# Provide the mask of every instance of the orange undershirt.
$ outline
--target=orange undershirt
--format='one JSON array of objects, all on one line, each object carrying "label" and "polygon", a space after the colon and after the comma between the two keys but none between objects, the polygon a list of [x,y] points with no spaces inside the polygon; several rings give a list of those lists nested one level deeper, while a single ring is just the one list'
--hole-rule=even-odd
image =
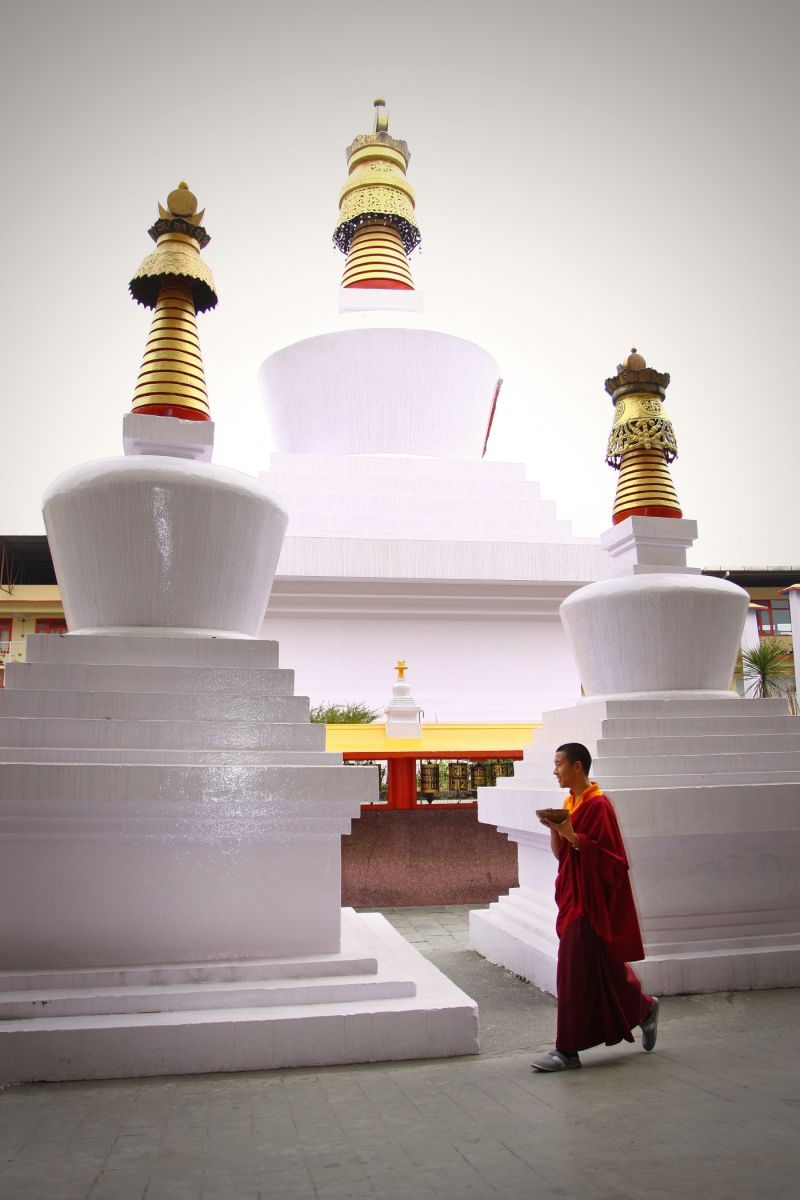
[{"label": "orange undershirt", "polygon": [[570,792],[565,799],[563,807],[571,814],[575,812],[581,805],[587,801],[592,799],[603,791],[600,786],[596,781],[591,781],[589,786],[577,799]]}]

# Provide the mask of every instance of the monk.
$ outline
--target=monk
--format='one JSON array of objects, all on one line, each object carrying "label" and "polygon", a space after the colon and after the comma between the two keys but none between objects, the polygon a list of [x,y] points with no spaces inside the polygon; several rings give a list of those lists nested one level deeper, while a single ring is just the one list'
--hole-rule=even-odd
[{"label": "monk", "polygon": [[541,822],[550,829],[552,852],[558,860],[555,894],[558,911],[556,929],[559,939],[557,967],[557,1032],[555,1048],[531,1064],[536,1071],[552,1072],[581,1067],[579,1051],[601,1044],[614,1045],[623,1040],[633,1042],[633,1027],[641,1026],[643,1048],[650,1052],[656,1044],[659,999],[646,994],[628,963],[645,957],[629,876],[629,866],[613,806],[598,784],[588,778],[592,760],[588,748],[578,743],[568,743],[557,747],[553,772],[561,786],[570,789],[564,804],[568,816],[559,822],[548,818],[546,809],[539,813]]}]

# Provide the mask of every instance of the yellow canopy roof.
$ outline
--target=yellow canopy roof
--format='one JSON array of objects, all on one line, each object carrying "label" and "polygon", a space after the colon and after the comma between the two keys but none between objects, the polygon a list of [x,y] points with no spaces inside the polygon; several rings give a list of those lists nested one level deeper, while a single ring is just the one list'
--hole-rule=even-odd
[{"label": "yellow canopy roof", "polygon": [[520,750],[532,741],[535,729],[542,723],[439,723],[423,724],[421,737],[416,739],[387,738],[385,723],[370,724],[327,724],[326,750],[335,752],[348,753],[368,753],[377,759],[389,752],[411,752],[423,757],[434,757],[438,753],[462,753],[466,756],[471,752],[487,753]]}]

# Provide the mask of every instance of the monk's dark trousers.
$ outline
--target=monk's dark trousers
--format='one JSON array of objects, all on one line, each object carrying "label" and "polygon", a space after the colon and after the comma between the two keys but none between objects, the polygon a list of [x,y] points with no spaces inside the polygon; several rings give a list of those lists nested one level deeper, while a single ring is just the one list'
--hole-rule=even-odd
[{"label": "monk's dark trousers", "polygon": [[557,966],[557,1028],[556,1049],[566,1052],[575,1052],[601,1044],[614,1045],[623,1040],[633,1041],[632,1029],[641,1023],[648,1015],[652,1006],[652,997],[643,992],[640,982],[628,964],[611,958],[605,943],[594,933],[588,917],[584,916],[571,922],[564,930],[560,939]]}]

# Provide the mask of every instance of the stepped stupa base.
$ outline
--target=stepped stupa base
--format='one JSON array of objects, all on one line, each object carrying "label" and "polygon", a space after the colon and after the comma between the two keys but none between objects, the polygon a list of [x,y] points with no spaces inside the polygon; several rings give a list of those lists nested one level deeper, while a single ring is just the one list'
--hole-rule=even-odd
[{"label": "stepped stupa base", "polygon": [[1,972],[0,982],[0,1083],[59,1081],[228,1072],[456,1056],[478,1053],[478,1006],[405,941],[380,914],[362,914],[343,909],[340,953],[279,959],[47,972]]},{"label": "stepped stupa base", "polygon": [[548,832],[538,823],[534,809],[560,804],[561,798],[551,774],[555,747],[571,740],[585,743],[594,758],[591,772],[614,802],[626,842],[647,957],[634,966],[647,990],[663,995],[800,986],[800,727],[782,700],[751,700],[696,693],[589,699],[578,705],[546,714],[543,726],[513,779],[498,779],[496,788],[479,790],[479,817],[518,842],[520,886],[486,910],[470,913],[471,946],[486,957],[555,994],[557,948],[554,893],[555,865]]},{"label": "stepped stupa base", "polygon": [[374,768],[344,768],[340,756],[325,752],[325,727],[309,722],[309,698],[294,695],[292,671],[279,667],[276,643],[236,638],[34,634],[28,638],[28,662],[10,665],[0,708],[0,1084],[260,1069],[469,1054],[478,1052],[478,1007],[409,945],[380,915],[360,915],[341,907],[341,837],[378,789]]},{"label": "stepped stupa base", "polygon": [[[685,950],[670,954],[648,954],[645,960],[633,965],[646,990],[660,996],[756,990],[800,986],[800,936],[795,934],[786,939],[778,938],[775,945],[746,946],[746,939],[732,939],[732,945],[696,951]],[[557,941],[554,934],[555,910],[542,914],[521,889],[513,889],[502,901],[470,914],[470,946],[490,962],[502,966],[552,995],[556,994]]]}]

